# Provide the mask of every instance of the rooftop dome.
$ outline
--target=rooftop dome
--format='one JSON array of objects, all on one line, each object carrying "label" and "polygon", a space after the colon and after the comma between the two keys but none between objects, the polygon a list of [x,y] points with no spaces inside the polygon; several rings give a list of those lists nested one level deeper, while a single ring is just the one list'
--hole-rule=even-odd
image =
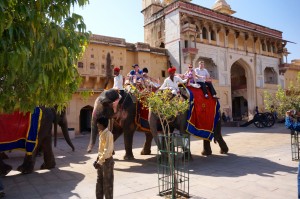
[{"label": "rooftop dome", "polygon": [[212,9],[216,11],[224,14],[231,15],[235,13],[235,11],[231,10],[231,8],[229,4],[224,0],[217,0],[212,8]]}]

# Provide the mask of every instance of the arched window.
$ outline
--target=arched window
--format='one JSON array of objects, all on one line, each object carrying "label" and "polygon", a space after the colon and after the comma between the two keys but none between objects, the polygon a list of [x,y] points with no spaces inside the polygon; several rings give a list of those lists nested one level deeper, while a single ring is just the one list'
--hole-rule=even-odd
[{"label": "arched window", "polygon": [[273,67],[266,67],[264,71],[264,82],[268,84],[277,84],[278,80],[277,79],[277,74]]},{"label": "arched window", "polygon": [[204,27],[202,29],[202,38],[204,39],[208,39],[207,29]]},{"label": "arched window", "polygon": [[95,69],[95,64],[94,63],[90,63],[90,69]]},{"label": "arched window", "polygon": [[266,44],[264,43],[262,43],[262,51],[266,51]]},{"label": "arched window", "polygon": [[211,30],[210,34],[211,36],[211,40],[215,41],[216,39],[216,34],[214,30]]}]

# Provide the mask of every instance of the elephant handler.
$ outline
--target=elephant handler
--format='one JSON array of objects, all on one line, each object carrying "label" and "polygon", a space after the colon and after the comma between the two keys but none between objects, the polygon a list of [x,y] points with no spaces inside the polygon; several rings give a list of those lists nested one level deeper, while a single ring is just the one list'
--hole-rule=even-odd
[{"label": "elephant handler", "polygon": [[160,90],[170,89],[173,95],[177,95],[179,92],[178,82],[179,83],[185,83],[187,82],[187,78],[186,80],[182,80],[179,76],[175,76],[176,68],[174,67],[172,67],[168,69],[169,77],[165,79],[163,83],[159,89]]},{"label": "elephant handler", "polygon": [[97,159],[94,163],[94,166],[97,171],[96,195],[96,199],[103,199],[103,196],[105,196],[105,199],[113,199],[113,192],[114,174],[114,170],[113,172],[114,166],[113,154],[114,146],[114,141],[113,134],[107,129],[109,122],[108,118],[102,117],[101,117],[97,119],[97,125],[99,132],[99,144],[98,155]]}]

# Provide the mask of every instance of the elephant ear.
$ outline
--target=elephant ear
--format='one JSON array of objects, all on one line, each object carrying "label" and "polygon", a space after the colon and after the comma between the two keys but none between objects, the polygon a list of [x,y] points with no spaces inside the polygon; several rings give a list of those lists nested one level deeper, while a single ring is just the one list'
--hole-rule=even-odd
[{"label": "elephant ear", "polygon": [[117,90],[113,89],[109,89],[109,90],[104,91],[100,94],[99,99],[101,104],[106,105],[112,103],[119,98],[119,94]]}]

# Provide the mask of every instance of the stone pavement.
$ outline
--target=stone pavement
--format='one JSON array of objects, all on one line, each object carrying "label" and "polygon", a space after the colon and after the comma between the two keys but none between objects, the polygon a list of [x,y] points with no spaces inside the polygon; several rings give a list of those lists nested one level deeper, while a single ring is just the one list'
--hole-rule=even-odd
[{"label": "stone pavement", "polygon": [[[191,138],[191,148],[194,160],[190,162],[190,187],[189,192],[192,198],[199,199],[276,199],[297,198],[297,185],[296,176],[298,163],[291,160],[290,139],[289,131],[280,123],[270,128],[258,129],[252,125],[246,128],[238,127],[223,127],[223,136],[229,148],[229,153],[225,155],[219,154],[218,145],[212,143],[213,155],[206,157],[201,155],[202,147],[202,141]],[[77,151],[72,152],[63,139],[59,139],[55,152],[57,167],[51,170],[38,170],[42,162],[42,157],[38,157],[34,173],[26,175],[20,175],[18,171],[14,170],[2,179],[5,189],[7,199],[57,199],[78,198],[91,199],[95,198],[96,170],[91,166],[96,157],[96,147],[93,153],[87,155],[86,148],[88,143],[89,135],[79,135],[73,141]],[[123,160],[124,151],[123,138],[119,138],[115,144],[115,174],[114,199],[149,199],[164,198],[158,196],[158,181],[156,161],[156,146],[152,147],[152,155],[146,156],[139,155],[144,141],[144,133],[136,132],[134,139],[134,154],[136,159],[132,161]],[[15,168],[21,164],[24,153],[20,151],[14,151],[8,154],[11,158],[5,161]]]}]

